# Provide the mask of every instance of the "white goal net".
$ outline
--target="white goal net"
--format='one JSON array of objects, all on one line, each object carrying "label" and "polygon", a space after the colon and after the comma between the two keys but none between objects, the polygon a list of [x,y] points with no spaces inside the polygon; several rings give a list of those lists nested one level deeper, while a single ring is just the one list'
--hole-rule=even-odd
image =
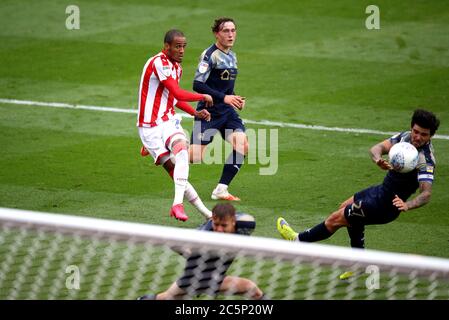
[{"label": "white goal net", "polygon": [[[54,214],[0,208],[0,299],[134,299],[148,293],[158,293],[165,290],[183,274],[186,259],[180,252],[199,252],[206,257],[210,255],[231,256],[235,259],[226,274],[251,279],[271,299],[293,300],[300,299],[449,299],[449,260],[447,259],[355,249],[307,243],[294,243],[282,240],[250,236],[223,234],[185,229]],[[187,296],[188,299],[239,299],[248,297],[235,295],[232,289],[227,294],[214,297],[206,294]],[[344,281],[338,277],[347,270],[357,275]]]}]

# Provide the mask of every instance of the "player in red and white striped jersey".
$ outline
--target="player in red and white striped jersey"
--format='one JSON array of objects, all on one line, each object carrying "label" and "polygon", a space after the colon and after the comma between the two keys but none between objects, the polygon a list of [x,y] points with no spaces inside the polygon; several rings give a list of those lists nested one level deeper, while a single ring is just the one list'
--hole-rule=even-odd
[{"label": "player in red and white striped jersey", "polygon": [[175,187],[175,195],[170,215],[181,221],[185,221],[189,218],[184,211],[183,202],[184,195],[207,219],[211,216],[211,212],[205,207],[194,188],[188,183],[189,163],[187,148],[187,140],[180,123],[180,117],[175,114],[174,106],[196,117],[210,121],[210,113],[206,110],[196,111],[185,101],[204,101],[209,107],[214,102],[209,94],[197,94],[181,89],[179,83],[182,72],[181,63],[184,55],[186,44],[186,38],[181,31],[173,29],[167,32],[164,39],[164,49],[159,53],[148,60],[144,67],[139,88],[139,105],[137,125],[143,146],[140,154],[150,153],[154,159],[156,165],[162,164],[174,181]]}]

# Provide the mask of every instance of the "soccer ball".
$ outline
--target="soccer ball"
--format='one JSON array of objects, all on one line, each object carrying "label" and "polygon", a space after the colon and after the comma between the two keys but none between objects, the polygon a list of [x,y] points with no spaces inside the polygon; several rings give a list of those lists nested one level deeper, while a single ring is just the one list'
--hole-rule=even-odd
[{"label": "soccer ball", "polygon": [[411,171],[415,169],[418,163],[418,152],[416,148],[411,144],[407,142],[400,142],[393,145],[389,152],[389,157],[390,163],[394,170],[402,173],[406,173]]}]

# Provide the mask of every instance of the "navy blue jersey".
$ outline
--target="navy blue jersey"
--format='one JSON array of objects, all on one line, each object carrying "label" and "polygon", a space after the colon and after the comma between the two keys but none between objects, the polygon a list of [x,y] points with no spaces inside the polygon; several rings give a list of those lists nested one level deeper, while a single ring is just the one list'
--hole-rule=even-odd
[{"label": "navy blue jersey", "polygon": [[[210,254],[192,252],[187,259],[183,274],[176,282],[179,287],[184,290],[190,295],[195,295],[203,293],[211,295],[216,295],[219,290],[227,271],[234,260],[233,254],[222,254],[218,255],[209,253]],[[240,213],[236,213],[236,234],[240,234],[249,235],[255,230],[255,220],[251,215]],[[212,219],[208,221],[199,227],[199,230],[209,231],[213,231]]]},{"label": "navy blue jersey", "polygon": [[[237,59],[235,53],[231,50],[227,53],[223,52],[214,44],[201,53],[199,62],[194,79],[193,88],[197,93],[208,94],[212,96],[214,100],[214,105],[208,109],[213,118],[231,112],[236,112],[233,107],[224,103],[224,99],[225,95],[234,95],[234,86],[238,71],[237,66]],[[197,111],[205,108],[205,101],[200,101],[197,106]]]},{"label": "navy blue jersey", "polygon": [[[389,170],[384,180],[382,185],[386,192],[392,194],[396,194],[404,201],[410,197],[414,193],[415,193],[419,186],[419,182],[425,182],[432,183],[434,178],[435,160],[433,153],[433,148],[430,140],[428,143],[418,149],[419,155],[419,161],[416,169],[407,173],[400,173],[393,170]],[[391,137],[389,140],[393,145],[399,142],[406,142],[410,143],[411,135],[410,131],[399,133]]]},{"label": "navy blue jersey", "polygon": [[[420,182],[432,183],[434,178],[435,159],[433,155],[433,148],[430,140],[425,146],[418,148],[419,158],[418,164],[415,170],[407,173],[400,173],[393,170],[389,170],[384,179],[383,184],[372,186],[354,194],[354,202],[346,206],[344,213],[346,220],[353,226],[359,226],[375,224],[383,224],[388,223],[396,219],[400,214],[399,209],[391,203],[396,194],[405,202],[418,188]],[[410,142],[410,131],[399,133],[388,139],[393,145],[400,142]],[[359,237],[363,237],[362,233]]]}]

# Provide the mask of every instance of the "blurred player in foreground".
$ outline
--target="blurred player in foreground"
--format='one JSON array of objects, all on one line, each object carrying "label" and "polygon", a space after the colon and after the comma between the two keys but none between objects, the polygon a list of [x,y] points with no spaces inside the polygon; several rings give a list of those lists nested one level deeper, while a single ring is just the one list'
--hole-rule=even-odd
[{"label": "blurred player in foreground", "polygon": [[[219,255],[212,253],[190,253],[187,258],[183,275],[176,281],[164,292],[157,294],[148,294],[139,298],[139,300],[158,300],[189,299],[200,294],[206,294],[211,296],[215,296],[220,293],[244,295],[251,299],[264,299],[265,297],[263,293],[254,282],[248,279],[234,276],[226,275],[227,271],[235,258],[231,255],[223,254]],[[234,207],[230,204],[225,203],[223,204],[217,204],[212,210],[212,219],[199,227],[200,230],[207,231],[248,235],[252,233],[255,228],[255,221],[253,217],[247,214],[237,213]]]}]

